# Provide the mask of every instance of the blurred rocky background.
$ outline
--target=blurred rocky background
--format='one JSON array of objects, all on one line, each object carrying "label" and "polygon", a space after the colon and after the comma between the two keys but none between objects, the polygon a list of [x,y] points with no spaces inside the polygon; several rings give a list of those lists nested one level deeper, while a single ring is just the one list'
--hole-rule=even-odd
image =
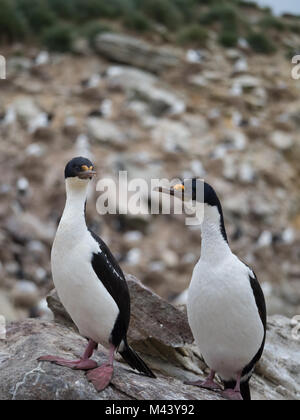
[{"label": "blurred rocky background", "polygon": [[[50,249],[65,201],[63,170],[67,161],[77,155],[85,155],[95,162],[99,179],[109,176],[118,179],[119,170],[128,171],[129,179],[175,178],[203,177],[215,187],[223,203],[230,243],[234,252],[255,270],[266,294],[269,314],[279,314],[291,317],[300,313],[300,131],[300,82],[292,78],[291,58],[300,51],[300,17],[289,15],[274,17],[269,9],[263,9],[251,2],[198,0],[0,0],[0,54],[6,57],[6,80],[0,80],[0,312],[9,322],[32,317],[51,318],[44,296],[53,288],[50,267]],[[99,195],[94,186],[87,208],[89,224],[107,243],[126,272],[136,275],[145,285],[171,302],[183,303],[194,265],[201,254],[200,230],[185,227],[184,216],[166,215],[145,216],[127,215],[100,216],[96,211],[96,201]],[[144,197],[146,206],[150,197]]]}]

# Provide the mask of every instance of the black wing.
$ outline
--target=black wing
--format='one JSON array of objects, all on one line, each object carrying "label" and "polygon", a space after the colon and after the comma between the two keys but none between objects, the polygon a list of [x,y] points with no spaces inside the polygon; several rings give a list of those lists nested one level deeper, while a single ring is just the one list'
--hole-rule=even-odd
[{"label": "black wing", "polygon": [[260,317],[264,327],[265,332],[266,331],[267,323],[267,316],[266,305],[264,295],[260,285],[254,272],[251,269],[251,273],[249,276],[250,283],[251,285],[258,310]]},{"label": "black wing", "polygon": [[111,343],[117,348],[125,336],[126,337],[130,319],[130,298],[128,286],[124,274],[121,269],[116,260],[107,246],[96,234],[91,231],[90,232],[93,237],[99,244],[99,253],[94,253],[91,261],[94,270],[96,274],[116,303],[120,311],[111,335]]},{"label": "black wing", "polygon": [[267,322],[267,316],[266,305],[264,295],[260,285],[254,272],[248,267],[250,271],[249,275],[249,279],[250,283],[254,296],[260,317],[263,325],[264,331],[264,336],[262,344],[259,350],[250,363],[244,368],[243,372],[243,376],[248,375],[254,368],[256,364],[260,359],[262,355],[264,349],[266,336]]}]

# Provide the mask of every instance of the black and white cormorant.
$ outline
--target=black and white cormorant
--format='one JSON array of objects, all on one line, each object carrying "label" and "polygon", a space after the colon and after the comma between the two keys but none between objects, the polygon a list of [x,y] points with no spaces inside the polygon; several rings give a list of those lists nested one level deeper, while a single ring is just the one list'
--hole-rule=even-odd
[{"label": "black and white cormorant", "polygon": [[189,384],[213,390],[223,390],[214,380],[216,372],[224,382],[223,394],[225,398],[238,400],[242,399],[247,400],[251,399],[249,384],[255,366],[261,357],[263,352],[266,334],[266,307],[263,292],[253,271],[232,253],[228,243],[221,204],[214,189],[208,184],[201,180],[194,179],[176,185],[170,189],[159,188],[161,192],[177,196],[183,200],[192,200],[204,205],[204,215],[201,225],[202,241],[200,258],[194,269],[192,279],[189,287],[187,308],[189,323],[196,342],[210,370],[210,374],[206,382],[199,381]]},{"label": "black and white cormorant", "polygon": [[[71,160],[66,166],[65,170],[66,192],[66,205],[54,241],[51,254],[51,264],[53,279],[58,295],[69,314],[78,328],[81,335],[89,340],[87,348],[81,359],[72,361],[52,356],[40,357],[40,361],[48,361],[75,369],[89,370],[87,377],[94,385],[97,390],[102,390],[109,384],[112,377],[114,355],[117,350],[129,365],[148,376],[154,378],[155,376],[147,366],[128,344],[126,339],[130,318],[130,297],[128,287],[123,272],[105,243],[95,234],[87,228],[85,217],[85,208],[90,180],[96,174],[93,163],[85,158],[79,157]],[[107,363],[97,368],[97,362],[90,359],[99,342],[109,350],[109,358]]]}]

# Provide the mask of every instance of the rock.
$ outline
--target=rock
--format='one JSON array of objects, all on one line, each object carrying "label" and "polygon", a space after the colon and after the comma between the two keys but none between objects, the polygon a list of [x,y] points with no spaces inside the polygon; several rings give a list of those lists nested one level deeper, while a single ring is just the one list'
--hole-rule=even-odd
[{"label": "rock", "polygon": [[35,101],[29,97],[20,97],[15,101],[13,105],[17,116],[21,121],[27,125],[29,125],[31,121],[33,121],[37,118],[38,118],[41,112],[40,108],[36,105]]},{"label": "rock", "polygon": [[246,136],[243,132],[239,130],[232,129],[230,130],[224,130],[223,137],[224,140],[222,144],[218,145],[213,152],[213,157],[216,159],[223,159],[229,151],[243,151],[246,147],[248,140]]},{"label": "rock", "polygon": [[163,114],[176,115],[180,115],[185,111],[186,107],[185,102],[170,91],[158,86],[150,85],[141,85],[135,89],[135,94],[136,98],[144,101],[148,103],[151,111],[153,115],[158,116],[162,116]]},{"label": "rock", "polygon": [[226,57],[230,60],[234,62],[235,62],[243,57],[240,51],[239,51],[235,49],[228,49],[226,52]]},{"label": "rock", "polygon": [[28,157],[34,157],[39,158],[46,154],[46,149],[44,145],[39,143],[32,143],[26,148],[25,152]]},{"label": "rock", "polygon": [[185,289],[184,291],[177,296],[176,297],[173,301],[172,303],[177,306],[183,305],[187,305],[188,297],[188,289]]},{"label": "rock", "polygon": [[[7,294],[0,289],[0,316],[4,317],[7,323],[8,322],[17,321],[18,317],[18,315],[11,300],[9,298]],[[0,339],[0,349],[1,347],[1,337]]]},{"label": "rock", "polygon": [[248,198],[244,191],[240,191],[237,193],[224,198],[223,203],[223,204],[225,211],[234,214],[234,215],[245,216],[249,215],[250,212]]},{"label": "rock", "polygon": [[133,248],[127,253],[126,258],[126,263],[130,266],[134,266],[139,264],[141,259],[142,253],[140,249],[138,248]]},{"label": "rock", "polygon": [[38,66],[42,66],[48,64],[50,60],[50,56],[48,51],[42,50],[42,52],[41,50],[37,56],[36,55],[35,61],[35,65]]},{"label": "rock", "polygon": [[233,73],[235,74],[246,73],[248,70],[249,69],[247,60],[243,57],[243,58],[238,59],[234,65]]},{"label": "rock", "polygon": [[282,238],[283,243],[290,245],[294,243],[295,239],[295,233],[294,229],[288,227],[288,228],[285,229],[282,234]]},{"label": "rock", "polygon": [[129,231],[124,234],[124,239],[127,244],[129,244],[136,243],[141,241],[143,237],[143,235],[141,232],[137,231]]},{"label": "rock", "polygon": [[272,243],[273,237],[272,232],[268,231],[263,231],[257,241],[257,248],[269,247]]},{"label": "rock", "polygon": [[201,161],[197,160],[193,160],[190,164],[190,169],[192,173],[193,177],[203,178],[206,174],[206,172]]},{"label": "rock", "polygon": [[108,87],[115,89],[120,89],[125,90],[130,100],[135,99],[133,100],[143,101],[147,103],[153,115],[160,116],[166,113],[173,115],[182,114],[185,110],[186,106],[184,100],[179,97],[165,84],[160,83],[157,77],[147,72],[126,66],[111,66],[107,72]]},{"label": "rock", "polygon": [[11,292],[11,296],[16,306],[21,306],[29,308],[33,307],[34,305],[38,303],[39,299],[39,292],[37,287],[33,282],[23,280],[21,281],[16,282],[15,286]]},{"label": "rock", "polygon": [[279,131],[275,131],[275,132],[271,134],[271,143],[277,148],[284,151],[290,149],[294,144],[294,140],[292,135],[291,134]]},{"label": "rock", "polygon": [[190,83],[193,85],[200,87],[206,87],[208,84],[208,82],[206,78],[201,74],[197,74],[189,76],[188,81]]},{"label": "rock", "polygon": [[248,75],[244,75],[242,76],[236,77],[234,80],[234,85],[237,86],[238,86],[244,91],[252,90],[256,88],[261,87],[261,80],[256,77]]},{"label": "rock", "polygon": [[238,47],[241,49],[246,51],[250,49],[250,46],[248,42],[245,38],[239,38],[238,41]]},{"label": "rock", "polygon": [[27,178],[23,177],[17,180],[17,188],[20,193],[25,194],[29,187],[29,182]]},{"label": "rock", "polygon": [[7,219],[7,223],[6,227],[9,233],[17,240],[22,242],[34,238],[42,241],[48,243],[52,243],[55,235],[56,229],[55,223],[49,222],[45,223],[33,214],[28,212],[22,212],[17,214],[18,217],[12,216]]},{"label": "rock", "polygon": [[130,90],[135,89],[143,84],[151,85],[158,82],[158,78],[154,75],[150,73],[133,67],[127,66],[117,66],[115,65],[108,68],[106,75],[108,86],[112,89],[119,89],[127,91]]},{"label": "rock", "polygon": [[15,56],[10,58],[7,61],[7,73],[9,74],[13,74],[18,73],[21,71],[29,71],[32,66],[32,61],[28,58],[20,56],[21,57]]},{"label": "rock", "polygon": [[[165,399],[170,400],[221,400],[220,394],[183,384],[184,380],[194,380],[201,377],[205,366],[196,349],[191,343],[192,339],[185,312],[175,308],[144,287],[133,276],[128,276],[128,280],[132,302],[132,315],[129,333],[129,341],[156,373],[158,379],[152,379],[135,373],[128,366],[116,360],[114,375],[111,386],[99,394],[87,380],[84,373],[48,363],[37,362],[38,357],[48,354],[56,354],[71,359],[80,355],[86,343],[75,331],[66,325],[38,320],[28,320],[8,325],[7,332],[7,340],[0,340],[0,400],[118,400],[122,399],[131,400]],[[292,331],[294,327],[287,318],[276,316],[269,320],[266,348],[262,359],[251,382],[252,396],[259,400],[295,400],[300,398],[299,342],[293,339]],[[55,313],[59,312],[61,320],[64,311],[56,296],[52,293],[50,306]],[[107,359],[101,347],[95,354],[95,360],[100,364]]]},{"label": "rock", "polygon": [[256,175],[253,167],[249,162],[245,162],[241,164],[239,168],[239,179],[242,183],[247,184],[251,184],[253,183],[255,179],[255,175]]},{"label": "rock", "polygon": [[12,125],[16,120],[16,112],[14,107],[13,106],[9,106],[7,109],[7,110],[3,116],[0,121],[1,125],[6,126]]},{"label": "rock", "polygon": [[185,113],[182,117],[183,122],[185,123],[191,132],[191,133],[195,138],[199,139],[199,135],[200,136],[206,135],[210,128],[208,123],[205,117],[200,116],[202,115],[195,114]]},{"label": "rock", "polygon": [[155,47],[146,42],[134,37],[121,34],[111,33],[102,33],[95,38],[95,48],[97,52],[115,62],[127,64],[150,71],[155,73],[159,73],[171,67],[178,66],[180,58],[176,50],[164,47]]},{"label": "rock", "polygon": [[85,134],[81,134],[76,137],[75,145],[76,155],[80,156],[84,156],[92,160],[93,157],[90,148],[90,142],[88,136],[87,136]]},{"label": "rock", "polygon": [[263,357],[257,367],[252,386],[253,388],[253,397],[257,399],[280,400],[299,400],[300,396],[300,341],[293,338],[293,332],[294,326],[288,318],[279,315],[269,318],[266,345]]},{"label": "rock", "polygon": [[173,251],[169,249],[165,249],[163,254],[162,257],[162,261],[164,262],[166,267],[173,268],[179,263],[179,259],[177,254]]},{"label": "rock", "polygon": [[111,117],[111,116],[113,112],[113,104],[111,100],[112,99],[104,99],[101,104],[99,109],[103,117],[107,118]]},{"label": "rock", "polygon": [[176,153],[189,150],[189,143],[191,139],[191,134],[187,126],[178,121],[176,121],[165,119],[161,119],[157,124],[155,128],[153,129],[152,134],[153,141],[162,148],[165,152],[172,153]]},{"label": "rock", "polygon": [[119,146],[123,147],[126,142],[126,137],[122,131],[112,122],[101,118],[91,117],[87,119],[86,124],[89,136],[97,142],[110,145]]},{"label": "rock", "polygon": [[49,308],[47,302],[48,301],[44,298],[38,302],[37,308],[36,306],[38,317],[43,320],[52,321],[54,320],[54,317],[52,312]]},{"label": "rock", "polygon": [[89,41],[85,38],[77,38],[73,41],[72,48],[72,52],[73,52],[79,55],[86,56],[90,55],[91,53],[91,49],[89,43]]},{"label": "rock", "polygon": [[[217,400],[221,399],[217,394],[183,385],[181,381],[160,373],[156,380],[135,373],[126,365],[117,361],[115,363],[115,371],[111,386],[99,394],[87,380],[84,372],[77,371],[57,366],[47,363],[37,362],[37,358],[46,354],[60,354],[65,357],[72,358],[79,356],[87,342],[66,327],[60,325],[38,320],[28,320],[21,323],[12,324],[8,330],[8,340],[0,343],[0,361],[1,367],[0,400],[145,400],[149,399],[188,400],[198,399],[209,400]],[[94,358],[100,364],[106,360],[106,355],[100,350]]]},{"label": "rock", "polygon": [[30,255],[38,256],[42,255],[46,252],[46,248],[44,244],[40,241],[34,240],[32,240],[27,243],[26,247]]},{"label": "rock", "polygon": [[31,134],[36,132],[38,130],[43,129],[48,127],[49,123],[49,118],[47,113],[44,112],[40,112],[36,117],[32,118],[29,122],[28,130]]},{"label": "rock", "polygon": [[94,73],[88,78],[82,81],[82,86],[85,88],[89,89],[96,88],[100,85],[101,79],[101,77],[99,73]]},{"label": "rock", "polygon": [[145,151],[141,151],[136,153],[122,153],[118,155],[114,156],[114,158],[109,161],[109,165],[113,167],[115,171],[127,171],[128,175],[128,180],[141,179],[145,180],[149,186],[152,179],[162,178],[164,174],[163,166],[161,161]]},{"label": "rock", "polygon": [[204,50],[197,50],[189,49],[186,54],[186,61],[190,63],[197,64],[199,64],[203,62],[207,57],[207,52]]}]

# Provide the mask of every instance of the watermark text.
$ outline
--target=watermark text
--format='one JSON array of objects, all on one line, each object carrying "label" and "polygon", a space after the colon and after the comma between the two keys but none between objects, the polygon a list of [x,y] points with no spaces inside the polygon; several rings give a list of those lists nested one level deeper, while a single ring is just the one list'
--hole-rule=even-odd
[{"label": "watermark text", "polygon": [[0,315],[0,340],[5,340],[6,338],[6,321],[4,316]]},{"label": "watermark text", "polygon": [[291,325],[293,326],[292,332],[292,336],[293,340],[300,341],[300,315],[297,315],[293,317],[291,321]]},{"label": "watermark text", "polygon": [[[204,181],[199,179],[196,189],[192,184],[192,180],[186,180],[183,185],[182,180],[176,179],[171,180],[165,179],[152,179],[148,182],[144,179],[140,178],[128,179],[128,173],[120,170],[118,182],[112,178],[104,178],[99,181],[96,186],[96,190],[100,193],[96,203],[97,214],[104,215],[108,214],[113,215],[119,214],[124,215],[129,214],[133,216],[144,215],[155,215],[162,214],[167,215],[171,214],[180,215],[184,214],[186,216],[185,223],[189,226],[198,226],[203,222],[204,212]],[[176,184],[185,187],[173,194],[168,194]],[[161,200],[158,199],[158,189],[163,186],[165,193],[161,194]]]},{"label": "watermark text", "polygon": [[293,79],[295,80],[299,80],[300,78],[300,55],[295,55],[292,59],[292,64],[294,64],[295,65],[292,70],[291,74]]},{"label": "watermark text", "polygon": [[2,55],[0,55],[0,79],[2,80],[6,79],[6,60],[4,56]]}]

